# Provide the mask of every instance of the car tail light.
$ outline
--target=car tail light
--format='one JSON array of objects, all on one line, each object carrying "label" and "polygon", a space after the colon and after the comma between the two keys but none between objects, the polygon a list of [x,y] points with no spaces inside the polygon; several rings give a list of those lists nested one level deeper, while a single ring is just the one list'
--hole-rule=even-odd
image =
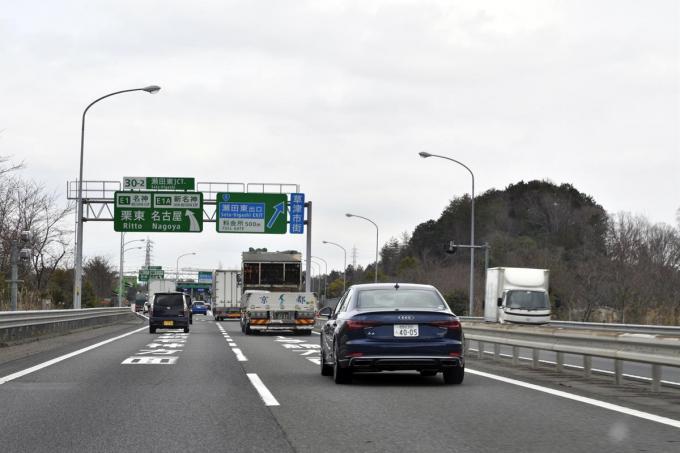
[{"label": "car tail light", "polygon": [[360,357],[364,355],[364,353],[360,352],[351,352],[346,354],[347,357]]},{"label": "car tail light", "polygon": [[459,330],[461,329],[461,325],[459,321],[454,319],[447,319],[449,320],[439,321],[434,321],[430,323],[431,325],[439,327],[445,328],[448,330]]},{"label": "car tail light", "polygon": [[458,351],[459,352],[451,352],[450,351],[449,356],[456,357],[460,357],[461,355],[462,354]]},{"label": "car tail light", "polygon": [[379,323],[374,321],[354,320],[347,320],[345,324],[346,325],[348,330],[357,330],[365,328],[375,327]]}]

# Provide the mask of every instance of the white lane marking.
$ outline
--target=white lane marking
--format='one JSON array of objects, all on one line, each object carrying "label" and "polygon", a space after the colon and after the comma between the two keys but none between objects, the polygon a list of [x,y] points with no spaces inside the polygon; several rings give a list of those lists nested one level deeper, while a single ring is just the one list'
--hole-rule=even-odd
[{"label": "white lane marking", "polygon": [[[647,381],[651,382],[652,379],[648,377],[623,373],[623,377],[641,381]],[[605,370],[596,368],[592,368],[592,372],[599,374],[614,375],[614,371]],[[570,369],[584,370],[583,366],[565,363],[563,366]],[[664,380],[659,381],[666,385],[680,387],[680,382]],[[551,365],[556,365],[556,362],[542,359],[538,362]],[[519,360],[532,361],[533,359],[529,357],[518,356]],[[512,358],[511,354],[500,353],[500,357]],[[484,351],[484,354],[493,355],[493,352],[489,351]],[[478,352],[478,349],[471,348],[469,351]]]},{"label": "white lane marking", "polygon": [[280,404],[261,380],[257,374],[253,373],[247,373],[247,376],[252,384],[258,392],[260,396],[264,402],[266,406],[279,406]]},{"label": "white lane marking", "polygon": [[231,347],[236,347],[237,345],[236,343],[230,342],[227,344]]},{"label": "white lane marking", "polygon": [[126,358],[121,364],[154,364],[152,365],[160,364],[164,364],[171,365],[176,363],[179,357],[169,357],[165,358],[161,357],[146,357],[148,356],[140,357],[133,357]]},{"label": "white lane marking", "polygon": [[249,361],[239,348],[232,348],[232,350],[236,356],[238,361],[244,362],[242,361]]},{"label": "white lane marking", "polygon": [[545,387],[480,371],[470,369],[466,369],[466,373],[468,373],[514,385],[545,393],[564,398],[580,402],[631,416],[678,428],[680,428],[680,420],[676,420],[621,406],[590,398],[584,397],[566,392]]},{"label": "white lane marking", "polygon": [[312,331],[312,333],[317,335],[321,335],[321,333],[320,332]]},{"label": "white lane marking", "polygon": [[98,343],[61,356],[42,363],[18,372],[9,375],[4,377],[0,378],[0,385],[24,376],[52,365],[89,351],[96,348],[123,338],[146,329],[149,327],[144,327],[110,339]]}]

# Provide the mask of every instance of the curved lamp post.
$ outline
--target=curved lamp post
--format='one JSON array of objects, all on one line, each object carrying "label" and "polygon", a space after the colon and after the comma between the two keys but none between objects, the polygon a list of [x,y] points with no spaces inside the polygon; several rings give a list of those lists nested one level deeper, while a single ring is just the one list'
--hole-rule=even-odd
[{"label": "curved lamp post", "polygon": [[315,256],[311,256],[311,258],[316,259],[317,259],[323,262],[325,267],[324,282],[324,299],[327,299],[327,284],[328,268],[328,264],[326,260],[322,258]]},{"label": "curved lamp post", "polygon": [[452,158],[444,156],[428,153],[423,151],[418,153],[422,158],[435,157],[451,161],[465,168],[470,173],[472,181],[471,200],[471,217],[470,258],[470,278],[469,301],[469,312],[468,316],[474,316],[474,260],[475,248],[474,250],[475,242],[475,213],[474,206],[475,194],[474,190],[475,184],[474,174],[470,168],[461,162]]},{"label": "curved lamp post", "polygon": [[177,284],[178,280],[179,264],[179,260],[183,257],[198,254],[195,252],[190,252],[181,255],[177,257],[176,264],[176,273],[175,284]]},{"label": "curved lamp post", "polygon": [[[123,284],[124,264],[124,255],[127,250],[131,250],[137,248],[144,248],[142,247],[136,247],[129,249],[124,249],[125,245],[135,242],[145,242],[147,239],[137,239],[125,242],[122,242],[121,247],[120,257],[119,278],[119,291],[118,295],[119,295],[117,307],[122,307],[122,298],[123,290],[124,282]],[[124,237],[124,233],[121,233],[121,239],[125,238]]]},{"label": "curved lamp post", "polygon": [[359,215],[347,213],[345,215],[348,217],[355,217],[360,218],[367,221],[371,223],[375,226],[376,230],[376,238],[375,261],[375,271],[374,282],[377,283],[378,281],[378,252],[379,234],[379,230],[377,224],[371,220],[365,217]]},{"label": "curved lamp post", "polygon": [[345,248],[338,244],[333,242],[327,241],[322,241],[323,244],[329,244],[338,247],[343,250],[344,254],[344,258],[343,277],[343,295],[346,289],[346,267],[347,253]]},{"label": "curved lamp post", "polygon": [[110,93],[95,100],[88,105],[83,112],[82,116],[81,133],[80,160],[79,170],[76,218],[76,248],[74,270],[73,309],[81,309],[82,271],[83,233],[83,202],[82,198],[83,180],[84,135],[85,129],[85,118],[88,111],[94,104],[106,98],[119,94],[136,91],[144,91],[153,94],[157,93],[161,88],[155,85],[151,85],[146,87],[118,91]]}]

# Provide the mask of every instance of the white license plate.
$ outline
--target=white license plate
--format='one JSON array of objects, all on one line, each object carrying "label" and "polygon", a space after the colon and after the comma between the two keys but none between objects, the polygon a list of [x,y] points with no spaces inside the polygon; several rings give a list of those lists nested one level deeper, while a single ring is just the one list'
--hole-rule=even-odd
[{"label": "white license plate", "polygon": [[416,337],[419,335],[418,324],[410,325],[394,325],[394,337]]}]

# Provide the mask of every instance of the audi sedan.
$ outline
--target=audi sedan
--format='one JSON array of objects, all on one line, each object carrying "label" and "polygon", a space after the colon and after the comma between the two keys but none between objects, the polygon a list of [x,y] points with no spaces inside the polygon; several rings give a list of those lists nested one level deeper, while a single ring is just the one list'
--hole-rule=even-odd
[{"label": "audi sedan", "polygon": [[425,376],[433,376],[441,372],[445,384],[461,384],[464,377],[464,337],[460,321],[449,308],[443,297],[432,285],[396,284],[365,284],[352,286],[345,294],[334,309],[325,306],[318,315],[329,317],[321,332],[321,375],[332,376],[337,384],[351,383],[353,372],[366,372],[414,370]]}]

